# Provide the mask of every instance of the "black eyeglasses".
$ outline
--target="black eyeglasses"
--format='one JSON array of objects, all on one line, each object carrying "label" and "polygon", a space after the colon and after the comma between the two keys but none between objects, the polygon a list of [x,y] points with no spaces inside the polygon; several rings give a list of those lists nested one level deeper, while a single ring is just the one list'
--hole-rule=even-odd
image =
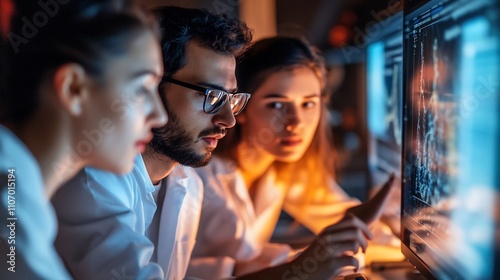
[{"label": "black eyeglasses", "polygon": [[165,77],[165,80],[174,84],[187,88],[198,91],[204,94],[205,97],[203,107],[204,112],[208,114],[214,114],[220,111],[220,110],[228,100],[232,111],[234,115],[238,115],[243,110],[251,96],[249,93],[229,93],[223,90],[210,88],[188,83],[177,80],[169,77]]}]

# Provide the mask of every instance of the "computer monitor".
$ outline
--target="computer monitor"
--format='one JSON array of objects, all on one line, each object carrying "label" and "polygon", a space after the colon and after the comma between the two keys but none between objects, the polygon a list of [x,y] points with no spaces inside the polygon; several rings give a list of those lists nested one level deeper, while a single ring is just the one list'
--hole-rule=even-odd
[{"label": "computer monitor", "polygon": [[500,266],[498,250],[499,222],[498,224],[500,172],[500,0],[433,0],[429,1],[409,0],[405,2],[404,29],[403,155],[402,224],[402,253],[430,279],[497,279]]},{"label": "computer monitor", "polygon": [[400,174],[401,166],[402,122],[402,95],[403,65],[402,61],[403,51],[403,13],[400,12],[378,23],[381,28],[379,33],[369,39],[369,43],[366,49],[366,92],[368,139],[368,160],[372,185],[379,185],[387,179],[388,175],[393,173]]}]

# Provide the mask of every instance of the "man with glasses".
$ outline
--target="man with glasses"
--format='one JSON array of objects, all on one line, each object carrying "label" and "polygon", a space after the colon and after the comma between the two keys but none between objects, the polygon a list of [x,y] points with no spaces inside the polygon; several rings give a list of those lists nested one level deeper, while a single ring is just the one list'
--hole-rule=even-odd
[{"label": "man with glasses", "polygon": [[203,196],[202,182],[191,168],[207,165],[218,142],[235,123],[235,115],[242,111],[250,97],[248,93],[238,93],[235,75],[236,58],[247,48],[251,40],[251,32],[243,22],[200,10],[168,7],[158,10],[162,35],[161,45],[164,63],[164,76],[159,88],[160,95],[169,117],[168,123],[162,128],[154,130],[153,139],[142,156],[136,159],[133,171],[125,177],[87,167],[63,187],[54,197],[53,201],[59,220],[59,232],[55,246],[75,279],[183,279],[196,237]]}]

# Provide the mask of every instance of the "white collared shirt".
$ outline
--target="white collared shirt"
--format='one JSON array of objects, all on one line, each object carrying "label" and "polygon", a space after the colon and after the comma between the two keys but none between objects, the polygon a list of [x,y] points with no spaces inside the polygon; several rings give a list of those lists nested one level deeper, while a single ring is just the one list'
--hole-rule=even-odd
[{"label": "white collared shirt", "polygon": [[[150,237],[157,246],[157,255],[151,259],[159,263],[166,273],[166,279],[172,280],[184,278],[192,251],[196,241],[196,235],[198,227],[203,196],[203,189],[201,181],[196,173],[189,167],[177,165],[169,176],[160,183],[162,188],[166,188],[166,191],[159,221],[155,219],[148,231]],[[156,194],[161,190],[157,189]]]},{"label": "white collared shirt", "polygon": [[[78,279],[182,279],[184,275],[195,239],[203,195],[201,182],[196,174],[188,167],[176,166],[166,180],[167,190],[159,222],[152,222],[156,209],[156,203],[153,195],[155,188],[152,184],[144,164],[142,157],[138,156],[134,163],[134,168],[130,174],[119,175],[92,168],[86,168],[57,192],[53,200],[60,223],[60,229],[56,244],[59,252],[74,275]],[[153,228],[157,229],[159,240],[153,242],[146,236]],[[154,245],[156,245],[158,254],[154,254]]]}]

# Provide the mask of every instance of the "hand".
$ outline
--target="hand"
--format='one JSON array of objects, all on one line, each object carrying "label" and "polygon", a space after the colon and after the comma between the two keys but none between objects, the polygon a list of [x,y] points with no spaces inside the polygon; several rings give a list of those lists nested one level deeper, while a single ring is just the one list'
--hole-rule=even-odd
[{"label": "hand", "polygon": [[329,279],[338,275],[341,268],[348,266],[352,266],[357,269],[359,265],[358,262],[353,255],[359,251],[360,246],[364,252],[367,247],[368,239],[372,238],[371,232],[366,224],[352,214],[347,214],[341,221],[324,229],[323,231],[308,248],[293,261],[276,266],[267,268],[260,271],[237,277],[238,280],[282,279],[287,280],[310,279]]},{"label": "hand", "polygon": [[[359,266],[357,259],[353,256],[358,252],[360,246],[364,253],[367,247],[368,239],[372,239],[372,235],[367,225],[352,214],[347,214],[341,221],[324,229],[324,230],[308,248],[296,259],[290,263],[291,268],[283,274],[282,279],[306,279],[302,277],[308,275],[308,279],[329,279],[336,276],[340,271],[340,269],[347,266],[351,266],[357,269]],[[300,278],[293,278],[293,276],[298,277]],[[285,274],[289,274],[287,278]]]},{"label": "hand", "polygon": [[366,224],[370,224],[379,219],[383,212],[384,207],[388,200],[391,194],[395,189],[400,187],[401,183],[400,179],[393,174],[392,174],[386,183],[385,183],[377,194],[366,202],[359,205],[351,208],[347,210],[347,213],[352,213],[360,219]]}]

